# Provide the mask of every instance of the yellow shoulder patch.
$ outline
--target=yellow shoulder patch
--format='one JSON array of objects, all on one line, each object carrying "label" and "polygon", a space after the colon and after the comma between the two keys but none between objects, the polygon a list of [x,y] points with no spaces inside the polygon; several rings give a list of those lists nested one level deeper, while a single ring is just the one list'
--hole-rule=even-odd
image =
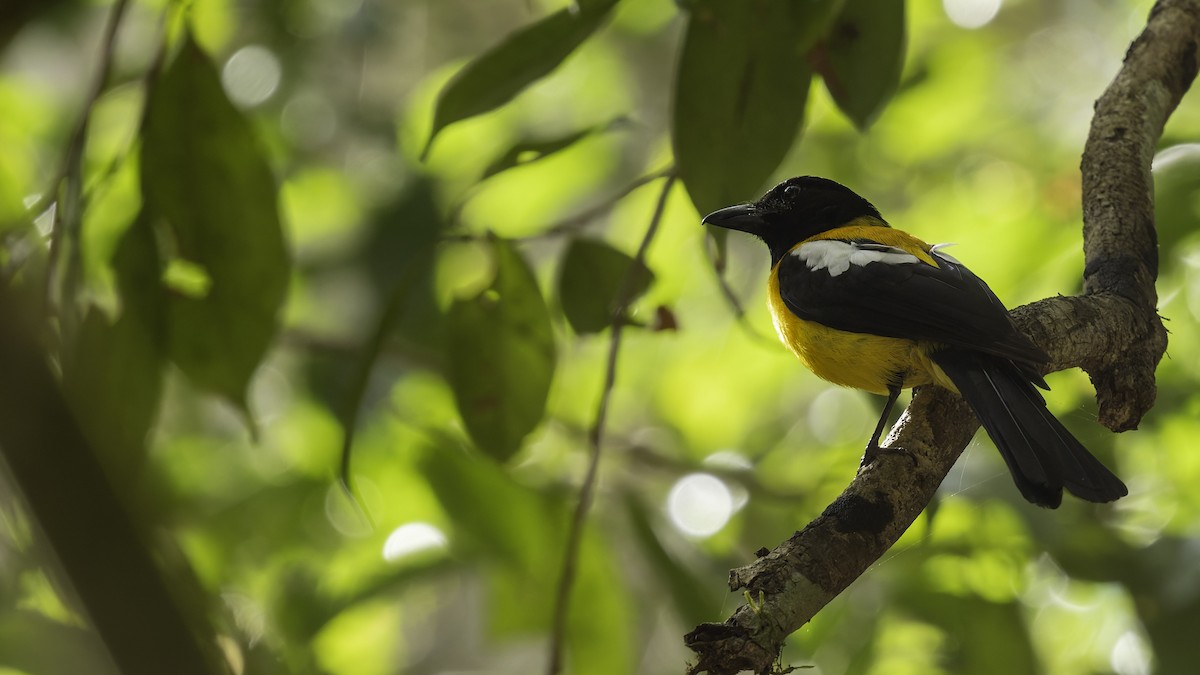
[{"label": "yellow shoulder patch", "polygon": [[905,232],[883,225],[878,225],[879,220],[869,217],[862,217],[849,222],[843,226],[823,232],[801,242],[798,246],[811,241],[832,239],[841,240],[864,239],[902,250],[913,255],[923,262],[935,267],[940,267],[931,254],[931,245]]}]

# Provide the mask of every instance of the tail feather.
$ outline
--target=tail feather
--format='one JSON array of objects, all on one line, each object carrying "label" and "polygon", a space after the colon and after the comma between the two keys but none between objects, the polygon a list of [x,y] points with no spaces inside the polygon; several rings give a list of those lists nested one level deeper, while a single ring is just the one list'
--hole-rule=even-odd
[{"label": "tail feather", "polygon": [[[1055,509],[1062,501],[1062,482],[1057,479],[1059,472],[1053,464],[1053,458],[1032,450],[1039,444],[1019,421],[1021,413],[1014,410],[1005,398],[1004,381],[997,382],[986,369],[966,371],[968,386],[964,389],[959,379],[950,376],[974,410],[998,449],[1023,496],[1030,502]],[[994,411],[986,416],[978,412],[983,405]],[[968,398],[966,391],[979,392]]]},{"label": "tail feather", "polygon": [[986,355],[955,349],[946,349],[933,354],[932,358],[948,376],[974,411],[1002,455],[1019,490],[1028,501],[1049,508],[1056,508],[1061,502],[1063,488],[1086,501],[1109,502],[1127,494],[1127,487],[1082,445],[1048,410],[1044,400],[1028,377],[1009,361]]}]

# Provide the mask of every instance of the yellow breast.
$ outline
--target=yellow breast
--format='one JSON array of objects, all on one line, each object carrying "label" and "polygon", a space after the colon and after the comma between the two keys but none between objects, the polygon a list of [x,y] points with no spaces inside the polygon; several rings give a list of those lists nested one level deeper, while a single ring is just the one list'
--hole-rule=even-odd
[{"label": "yellow breast", "polygon": [[[768,302],[774,325],[781,340],[814,374],[832,383],[887,395],[889,386],[899,385],[903,388],[935,383],[954,389],[942,371],[928,358],[929,344],[911,340],[843,331],[799,318],[788,309],[780,295],[777,270],[772,270],[769,281]],[[928,264],[937,265],[929,254],[929,246],[902,232],[888,228],[869,226],[854,226],[829,231],[801,243],[818,239],[843,239],[866,238],[887,245],[904,249]]]}]

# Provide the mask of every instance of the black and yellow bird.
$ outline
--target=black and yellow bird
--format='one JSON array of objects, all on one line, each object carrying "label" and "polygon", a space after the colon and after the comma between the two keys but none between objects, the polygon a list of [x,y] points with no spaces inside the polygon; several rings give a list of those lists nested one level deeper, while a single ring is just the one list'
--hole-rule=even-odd
[{"label": "black and yellow bird", "polygon": [[757,202],[720,209],[703,218],[705,224],[747,232],[765,241],[771,253],[768,303],[779,337],[811,371],[829,382],[888,396],[883,412],[867,446],[864,462],[873,460],[885,424],[902,388],[934,384],[960,394],[975,412],[1002,455],[1022,495],[1032,503],[1053,509],[1061,503],[1063,488],[1089,502],[1109,502],[1127,494],[1127,487],[1052,416],[1035,387],[1048,388],[1040,372],[1050,357],[1015,326],[1002,303],[981,279],[944,251],[889,225],[872,204],[841,184],[827,179],[807,176],[789,179],[771,189]]}]

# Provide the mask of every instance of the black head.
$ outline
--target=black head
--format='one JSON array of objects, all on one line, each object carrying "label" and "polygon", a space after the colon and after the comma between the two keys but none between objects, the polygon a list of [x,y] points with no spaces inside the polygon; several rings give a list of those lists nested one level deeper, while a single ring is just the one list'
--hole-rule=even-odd
[{"label": "black head", "polygon": [[867,217],[877,220],[877,224],[886,225],[877,209],[867,201],[846,187],[832,180],[810,176],[789,179],[775,186],[755,203],[732,206],[707,214],[702,223],[751,233],[763,240],[771,250],[773,264],[783,257],[795,244],[824,231],[842,226],[858,218]]}]

